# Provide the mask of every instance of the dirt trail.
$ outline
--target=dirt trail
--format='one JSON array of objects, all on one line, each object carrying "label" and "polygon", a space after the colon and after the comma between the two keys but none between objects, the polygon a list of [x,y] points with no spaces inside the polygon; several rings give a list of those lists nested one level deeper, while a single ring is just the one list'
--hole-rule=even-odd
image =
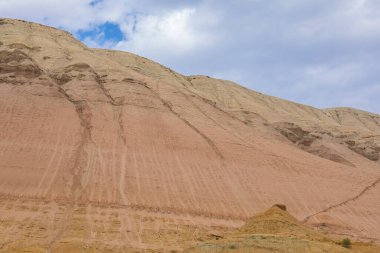
[{"label": "dirt trail", "polygon": [[345,205],[350,202],[358,200],[361,197],[367,192],[371,189],[377,186],[380,182],[380,178],[374,181],[374,182],[367,186],[359,193],[353,197],[352,197],[341,202],[328,207],[325,209],[316,213],[312,214],[308,216],[303,219],[303,222],[306,222],[311,218],[322,213],[325,213],[331,210]]}]

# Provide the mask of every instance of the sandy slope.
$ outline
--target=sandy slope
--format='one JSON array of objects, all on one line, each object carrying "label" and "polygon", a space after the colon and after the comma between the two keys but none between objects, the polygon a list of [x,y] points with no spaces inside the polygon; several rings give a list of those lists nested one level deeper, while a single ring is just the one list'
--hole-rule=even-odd
[{"label": "sandy slope", "polygon": [[0,249],[47,249],[52,252],[88,249],[134,250],[153,249],[161,251],[180,250],[192,244],[202,235],[214,230],[226,230],[240,226],[249,217],[277,203],[284,203],[296,218],[335,234],[348,234],[362,239],[380,240],[380,116],[352,109],[341,108],[322,110],[257,93],[230,82],[200,76],[186,77],[149,60],[129,53],[87,48],[66,32],[32,23],[6,19],[1,19],[0,27]]}]

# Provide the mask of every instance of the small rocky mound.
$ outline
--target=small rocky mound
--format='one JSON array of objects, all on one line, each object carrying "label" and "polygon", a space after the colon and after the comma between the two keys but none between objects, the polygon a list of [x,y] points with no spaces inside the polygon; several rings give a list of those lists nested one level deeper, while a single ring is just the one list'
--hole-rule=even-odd
[{"label": "small rocky mound", "polygon": [[351,252],[355,253],[370,252],[376,252],[379,248],[374,245],[359,243],[353,244],[351,249],[344,248],[341,244],[341,241],[335,241],[315,230],[304,225],[288,213],[285,205],[277,204],[265,212],[254,216],[243,226],[233,233],[224,236],[220,236],[207,242],[203,242],[185,251],[189,253],[214,252],[244,252],[267,253],[281,253],[285,252],[300,253],[346,253]]},{"label": "small rocky mound", "polygon": [[239,229],[239,232],[243,234],[272,234],[286,236],[290,236],[300,238],[304,238],[316,240],[324,240],[325,236],[310,228],[305,226],[287,212],[285,205],[280,205],[276,204],[265,212],[256,215],[249,219],[244,226]]}]

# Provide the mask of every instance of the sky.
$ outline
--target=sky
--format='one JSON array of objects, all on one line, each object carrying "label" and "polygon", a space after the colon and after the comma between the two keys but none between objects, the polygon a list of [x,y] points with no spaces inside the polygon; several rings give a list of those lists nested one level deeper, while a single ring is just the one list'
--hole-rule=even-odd
[{"label": "sky", "polygon": [[132,52],[163,64],[182,74],[189,75],[200,74],[233,81],[259,92],[322,108],[335,107],[352,107],[380,114],[380,0],[192,0],[31,0],[0,0],[0,17],[15,18],[36,22],[66,30],[90,47],[105,48]]}]

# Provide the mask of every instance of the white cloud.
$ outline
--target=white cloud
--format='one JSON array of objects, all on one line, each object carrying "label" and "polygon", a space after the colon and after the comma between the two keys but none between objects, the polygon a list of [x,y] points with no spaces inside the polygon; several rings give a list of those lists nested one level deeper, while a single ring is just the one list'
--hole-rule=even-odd
[{"label": "white cloud", "polygon": [[72,0],[59,1],[39,0],[25,0],[21,1],[5,0],[0,0],[0,10],[1,16],[15,18],[24,19],[36,22],[47,23],[52,26],[63,27],[72,31],[85,28],[89,26],[91,19],[95,14],[95,10],[89,7],[90,0],[78,0],[80,1]]},{"label": "white cloud", "polygon": [[115,47],[117,49],[130,51],[157,60],[171,59],[183,56],[186,54],[191,52],[198,47],[204,47],[212,41],[201,31],[195,29],[192,25],[192,21],[196,16],[196,10],[192,8],[185,8],[182,9],[155,15],[141,15],[137,16],[134,29],[131,29],[131,26],[122,26],[127,38],[127,40],[119,42]]},{"label": "white cloud", "polygon": [[298,87],[311,88],[327,89],[331,86],[335,86],[337,88],[344,88],[349,87],[350,83],[361,78],[363,74],[360,69],[363,65],[352,63],[348,63],[344,64],[339,64],[338,66],[330,65],[319,65],[305,68],[304,73],[303,79],[310,85],[307,87],[303,84],[298,84]]},{"label": "white cloud", "polygon": [[380,16],[378,10],[371,8],[371,1],[361,0],[354,0],[352,1],[334,1],[338,3],[325,6],[330,7],[318,15],[312,15],[310,18],[306,17],[296,23],[296,28],[293,35],[300,36],[307,38],[315,38],[319,40],[327,40],[336,38],[353,39],[362,39],[368,37],[379,36],[377,35],[380,31]]},{"label": "white cloud", "polygon": [[66,0],[62,1],[54,0],[21,0],[17,1],[11,0],[0,0],[0,15],[3,17],[16,18],[45,24],[65,29],[71,32],[75,32],[82,29],[88,29],[94,26],[108,21],[113,22],[121,22],[126,14],[130,11],[130,7],[126,3],[128,2],[122,0],[102,1],[95,5],[91,5],[92,0]]},{"label": "white cloud", "polygon": [[[380,113],[380,104],[373,94],[379,91],[380,65],[380,0],[332,0],[328,1],[312,0],[307,1],[301,0],[274,1],[260,0],[249,1],[185,0],[103,0],[92,6],[90,0],[19,0],[0,0],[0,16],[24,19],[63,28],[75,33],[79,30],[90,29],[106,22],[112,22],[119,25],[126,39],[116,44],[111,41],[101,42],[102,46],[131,51],[153,59],[185,74],[202,74],[235,80],[244,85],[262,92],[321,107],[346,106],[358,107]],[[100,43],[95,39],[86,38],[84,42],[90,46],[98,47]]]}]

